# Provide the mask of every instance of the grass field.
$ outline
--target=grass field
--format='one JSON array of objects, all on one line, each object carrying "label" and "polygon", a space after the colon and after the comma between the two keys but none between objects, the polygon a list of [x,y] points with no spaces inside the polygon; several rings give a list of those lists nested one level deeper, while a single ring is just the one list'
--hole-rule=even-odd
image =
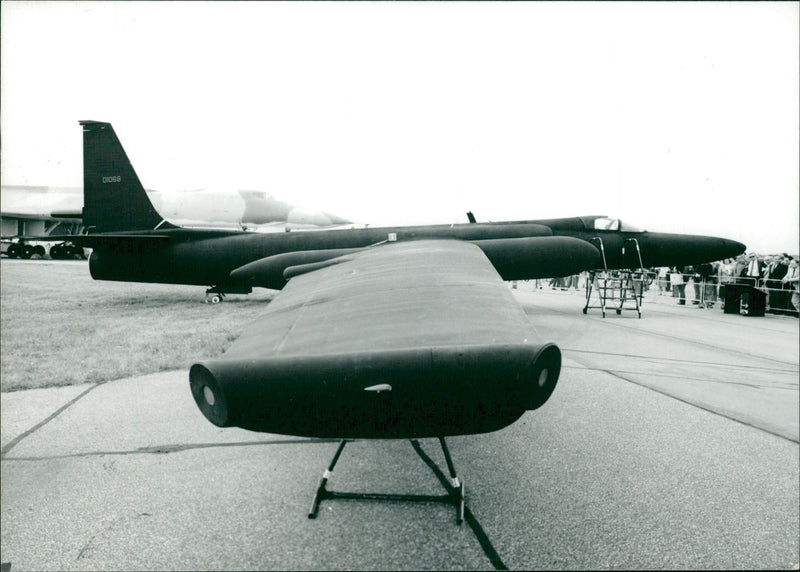
[{"label": "grass field", "polygon": [[204,287],[93,281],[90,276],[87,261],[14,260],[2,258],[0,264],[0,391],[7,391],[105,381],[166,370],[186,369],[198,359],[219,356],[238,336],[244,327],[264,311],[275,291],[259,289],[249,296],[229,296],[221,305],[204,304]]}]

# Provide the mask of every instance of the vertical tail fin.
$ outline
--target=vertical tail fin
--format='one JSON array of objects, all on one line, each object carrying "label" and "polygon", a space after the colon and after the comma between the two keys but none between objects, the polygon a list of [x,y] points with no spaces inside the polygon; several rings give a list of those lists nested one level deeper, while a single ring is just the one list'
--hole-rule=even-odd
[{"label": "vertical tail fin", "polygon": [[90,233],[131,231],[176,228],[164,220],[155,210],[110,123],[91,121],[80,121],[83,131],[84,157],[84,200],[83,221]]}]

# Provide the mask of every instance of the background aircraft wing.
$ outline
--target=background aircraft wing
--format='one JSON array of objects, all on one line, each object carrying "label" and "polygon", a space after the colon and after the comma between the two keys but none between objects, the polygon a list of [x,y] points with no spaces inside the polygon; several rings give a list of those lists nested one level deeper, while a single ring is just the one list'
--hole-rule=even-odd
[{"label": "background aircraft wing", "polygon": [[173,239],[167,234],[103,233],[101,234],[63,235],[46,235],[42,236],[34,235],[29,235],[18,237],[28,241],[68,241],[80,246],[88,248],[96,248],[101,246],[108,247],[123,245],[140,247],[148,243],[162,243]]},{"label": "background aircraft wing", "polygon": [[344,262],[292,278],[270,304],[266,312],[247,329],[222,358],[193,365],[190,375],[195,401],[209,420],[220,426],[234,425],[258,431],[316,436],[400,438],[485,432],[498,429],[545,402],[555,385],[560,367],[560,352],[551,344],[540,344],[528,318],[481,249],[472,244],[451,240],[427,240],[401,243],[388,243],[349,255]]}]

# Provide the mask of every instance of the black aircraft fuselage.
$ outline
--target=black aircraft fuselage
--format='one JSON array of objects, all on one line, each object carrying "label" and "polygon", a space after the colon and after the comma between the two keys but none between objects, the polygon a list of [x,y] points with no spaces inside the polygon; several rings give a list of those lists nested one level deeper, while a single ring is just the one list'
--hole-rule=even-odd
[{"label": "black aircraft fuselage", "polygon": [[448,239],[472,242],[481,248],[505,281],[565,276],[596,268],[629,268],[688,265],[733,257],[745,251],[744,244],[721,238],[629,230],[617,220],[596,216],[510,222],[325,230],[272,233],[181,228],[168,223],[155,211],[110,124],[84,120],[84,223],[90,234],[71,240],[94,249],[89,261],[92,278],[103,280],[184,284],[212,286],[218,292],[249,292],[253,287],[282,288],[290,277],[344,260],[356,251],[387,242],[427,239]]},{"label": "black aircraft fuselage", "polygon": [[[323,262],[389,240],[390,234],[398,241],[439,238],[472,241],[483,249],[504,280],[516,280],[564,276],[603,266],[599,248],[601,242],[607,268],[638,268],[640,264],[633,239],[637,240],[643,267],[687,265],[732,257],[744,251],[744,246],[734,241],[712,237],[643,232],[583,230],[576,228],[589,217],[520,222],[374,228],[264,234],[247,232],[182,229],[171,229],[158,233],[166,238],[150,242],[139,240],[118,240],[95,247],[90,259],[90,269],[93,279],[107,280],[204,285],[212,285],[231,292],[254,287],[281,288],[285,285],[287,268]],[[558,237],[577,238],[595,247],[593,252]]]}]

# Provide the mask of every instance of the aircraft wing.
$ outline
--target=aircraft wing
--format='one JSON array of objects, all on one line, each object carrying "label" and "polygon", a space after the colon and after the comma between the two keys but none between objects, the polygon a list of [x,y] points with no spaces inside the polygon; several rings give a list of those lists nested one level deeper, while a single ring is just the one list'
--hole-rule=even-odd
[{"label": "aircraft wing", "polygon": [[71,222],[80,222],[82,218],[82,196],[80,188],[64,187],[3,186],[0,192],[2,196],[2,217],[24,220],[65,220]]},{"label": "aircraft wing", "polygon": [[520,417],[525,411],[542,405],[553,391],[560,371],[560,351],[553,344],[541,344],[528,318],[481,249],[473,244],[452,240],[425,240],[401,243],[388,243],[349,255],[341,263],[293,277],[260,318],[251,325],[220,359],[194,364],[190,373],[192,392],[201,411],[212,423],[273,433],[342,438],[407,438],[487,432],[502,428]]},{"label": "aircraft wing", "polygon": [[89,248],[96,248],[100,246],[107,247],[112,247],[124,244],[127,245],[143,245],[149,243],[159,243],[168,241],[172,239],[171,235],[163,234],[149,234],[143,233],[139,234],[129,233],[104,233],[100,234],[68,235],[34,235],[18,237],[30,242],[43,241],[53,242],[54,241],[68,241],[79,246]]}]

